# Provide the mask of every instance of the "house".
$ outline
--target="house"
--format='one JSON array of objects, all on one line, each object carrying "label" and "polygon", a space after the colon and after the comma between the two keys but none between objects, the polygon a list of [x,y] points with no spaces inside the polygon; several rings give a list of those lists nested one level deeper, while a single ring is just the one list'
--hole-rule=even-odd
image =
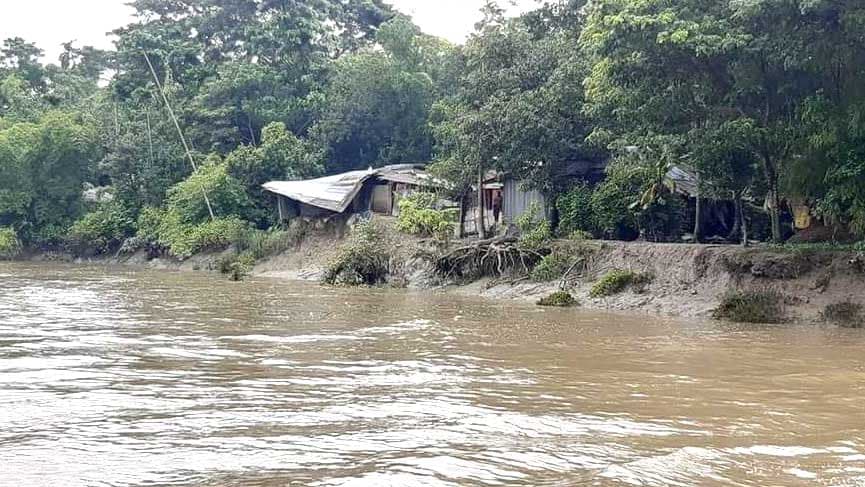
[{"label": "house", "polygon": [[[541,212],[540,216],[550,216],[554,209],[554,202],[549,201],[546,195],[537,189],[531,187],[524,181],[505,173],[492,173],[487,175],[484,185],[484,203],[487,225],[496,223],[506,226],[515,223],[531,208],[538,208]],[[603,179],[607,161],[603,160],[587,160],[573,161],[563,165],[556,177],[557,183],[565,185],[569,182],[586,181],[594,185]],[[501,215],[498,222],[492,217],[493,202],[497,195],[501,196]],[[476,214],[476,200],[472,205],[472,214]]]},{"label": "house", "polygon": [[277,207],[281,221],[287,221],[295,218],[318,219],[327,219],[337,215],[352,214],[371,212],[388,215],[397,215],[399,208],[398,204],[400,199],[416,191],[434,188],[442,183],[428,174],[422,164],[405,164],[388,166],[378,169],[354,171],[316,179],[299,181],[272,181],[263,186],[265,190],[277,196]]}]

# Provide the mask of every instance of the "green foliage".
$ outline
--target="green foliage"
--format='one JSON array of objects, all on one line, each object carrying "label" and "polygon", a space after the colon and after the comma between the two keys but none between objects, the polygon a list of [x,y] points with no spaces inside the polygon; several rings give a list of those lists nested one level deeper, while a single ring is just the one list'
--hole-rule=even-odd
[{"label": "green foliage", "polygon": [[297,224],[286,230],[272,228],[268,230],[264,231],[256,229],[251,229],[242,233],[239,239],[234,243],[238,251],[248,253],[252,256],[254,260],[258,260],[278,255],[289,250],[295,249],[301,242],[305,236],[307,228],[304,224]]},{"label": "green foliage", "polygon": [[105,253],[120,246],[126,238],[134,233],[135,221],[130,212],[118,202],[112,201],[101,205],[96,209],[74,223],[70,228],[67,235],[67,243],[78,251],[91,250],[98,254]]},{"label": "green foliage", "polygon": [[541,299],[537,303],[537,305],[551,307],[569,307],[578,306],[579,302],[569,293],[566,291],[558,291],[550,295]]},{"label": "green foliage", "polygon": [[384,284],[390,271],[390,254],[385,244],[384,230],[374,221],[357,224],[354,228],[348,241],[343,246],[336,257],[328,264],[322,280],[327,284],[356,286],[363,285],[371,286]]},{"label": "green foliage", "polygon": [[576,230],[568,234],[566,238],[569,240],[579,242],[588,240],[592,240],[594,237],[592,234],[582,230]]},{"label": "green foliage", "polygon": [[0,260],[12,259],[18,256],[22,250],[21,243],[14,229],[9,227],[0,227]]},{"label": "green foliage", "polygon": [[171,188],[168,192],[166,203],[170,211],[175,214],[184,224],[192,224],[203,221],[210,217],[204,196],[206,192],[215,215],[244,217],[250,206],[250,201],[242,185],[228,173],[228,166],[217,157],[212,157],[198,168],[191,176]]},{"label": "green foliage", "polygon": [[713,316],[717,319],[725,319],[741,323],[780,323],[784,317],[784,297],[777,291],[769,289],[758,291],[730,291],[723,298],[718,308],[714,311]]},{"label": "green foliage", "polygon": [[82,191],[84,182],[91,171],[99,152],[99,145],[95,139],[95,131],[74,115],[52,111],[41,117],[38,122],[27,122],[15,123],[0,131],[0,225],[13,225],[20,230],[20,236],[25,242],[40,245],[59,244],[67,228],[79,217],[83,210]]},{"label": "green foliage", "polygon": [[558,231],[560,235],[572,235],[578,232],[590,234],[595,228],[591,202],[593,190],[591,186],[584,182],[580,182],[568,191],[560,196],[556,203],[559,214],[559,226]]},{"label": "green foliage", "polygon": [[613,270],[606,274],[594,284],[590,292],[590,296],[594,298],[609,297],[620,293],[630,288],[640,291],[647,285],[651,283],[654,278],[651,274],[645,273],[640,273],[628,270]]},{"label": "green foliage", "polygon": [[445,240],[453,234],[455,216],[454,211],[446,210],[439,210],[435,208],[437,196],[430,193],[418,192],[403,198],[399,203],[400,212],[397,224],[397,229],[402,232],[414,235],[430,236]]},{"label": "green foliage", "polygon": [[219,218],[201,223],[186,223],[176,211],[145,208],[138,219],[139,237],[149,242],[154,243],[166,248],[174,256],[181,259],[186,259],[198,252],[225,248],[239,240],[247,228],[247,223],[236,217]]},{"label": "green foliage", "polygon": [[865,327],[865,307],[860,304],[849,301],[834,303],[826,306],[820,315],[825,321],[842,326],[852,328],[861,328]]},{"label": "green foliage", "polygon": [[533,281],[540,282],[548,282],[557,280],[562,278],[565,273],[569,270],[573,263],[574,257],[570,256],[554,251],[554,252],[544,257],[534,268],[531,272],[530,276]]},{"label": "green foliage", "polygon": [[274,198],[263,190],[262,185],[271,181],[307,179],[319,176],[323,173],[322,154],[310,143],[299,138],[287,130],[284,123],[274,122],[263,128],[261,146],[241,146],[229,154],[226,159],[229,175],[242,184],[251,201],[251,209],[247,212],[250,220],[263,227],[273,223]]},{"label": "green foliage", "polygon": [[606,180],[600,184],[591,197],[591,208],[595,223],[600,233],[609,238],[627,240],[633,240],[639,236],[639,225],[637,216],[631,208],[632,202],[638,197],[649,178],[645,171],[624,161],[620,160],[612,163],[608,168]]},{"label": "green foliage", "polygon": [[537,250],[548,244],[552,237],[552,230],[550,222],[545,218],[542,208],[536,203],[532,203],[526,210],[516,221],[516,225],[520,231],[520,243],[524,248]]}]

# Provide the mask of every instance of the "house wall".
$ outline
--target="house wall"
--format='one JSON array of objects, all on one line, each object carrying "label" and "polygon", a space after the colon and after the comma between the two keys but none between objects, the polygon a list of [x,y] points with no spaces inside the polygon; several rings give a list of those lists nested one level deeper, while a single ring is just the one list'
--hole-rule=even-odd
[{"label": "house wall", "polygon": [[521,189],[520,182],[512,179],[509,179],[504,182],[504,186],[502,194],[503,198],[503,219],[506,224],[513,223],[528,210],[533,203],[537,204],[542,212],[539,216],[544,216],[547,210],[546,201],[545,197],[539,192],[535,190],[528,191]]}]

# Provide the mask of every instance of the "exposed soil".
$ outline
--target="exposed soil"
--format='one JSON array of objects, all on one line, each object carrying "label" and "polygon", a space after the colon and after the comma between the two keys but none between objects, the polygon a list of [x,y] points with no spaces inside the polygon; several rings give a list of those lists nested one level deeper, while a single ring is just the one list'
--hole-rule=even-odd
[{"label": "exposed soil", "polygon": [[[595,249],[583,274],[568,277],[567,282],[531,282],[528,278],[500,279],[483,279],[468,283],[443,282],[420,255],[429,250],[429,242],[395,234],[387,239],[387,245],[393,251],[391,285],[421,289],[434,289],[467,295],[477,295],[488,298],[535,301],[565,287],[585,308],[626,311],[687,317],[709,317],[727,291],[773,289],[785,296],[787,322],[818,322],[826,306],[844,302],[865,305],[865,255],[853,252],[827,252],[783,251],[766,247],[742,248],[737,246],[608,242],[586,242]],[[253,270],[253,275],[280,279],[320,280],[325,267],[338,251],[343,241],[344,230],[329,228],[313,232],[296,248],[261,262]],[[182,262],[165,258],[149,260],[144,253],[100,260],[158,269],[181,270],[214,270],[216,261],[225,253],[201,254]],[[655,277],[650,284],[605,298],[590,297],[591,286],[604,274],[614,269],[648,273]],[[30,259],[59,259],[64,257],[37,255]]]}]

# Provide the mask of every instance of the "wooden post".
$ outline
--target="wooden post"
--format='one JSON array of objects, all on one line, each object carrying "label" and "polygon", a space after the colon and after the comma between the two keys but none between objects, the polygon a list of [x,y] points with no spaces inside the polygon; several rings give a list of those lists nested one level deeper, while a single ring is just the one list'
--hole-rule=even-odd
[{"label": "wooden post", "polygon": [[484,173],[482,165],[479,165],[478,174],[478,199],[477,222],[478,239],[483,239],[487,238],[487,233],[484,218],[485,214],[484,207],[485,202],[484,199],[483,180]]}]

